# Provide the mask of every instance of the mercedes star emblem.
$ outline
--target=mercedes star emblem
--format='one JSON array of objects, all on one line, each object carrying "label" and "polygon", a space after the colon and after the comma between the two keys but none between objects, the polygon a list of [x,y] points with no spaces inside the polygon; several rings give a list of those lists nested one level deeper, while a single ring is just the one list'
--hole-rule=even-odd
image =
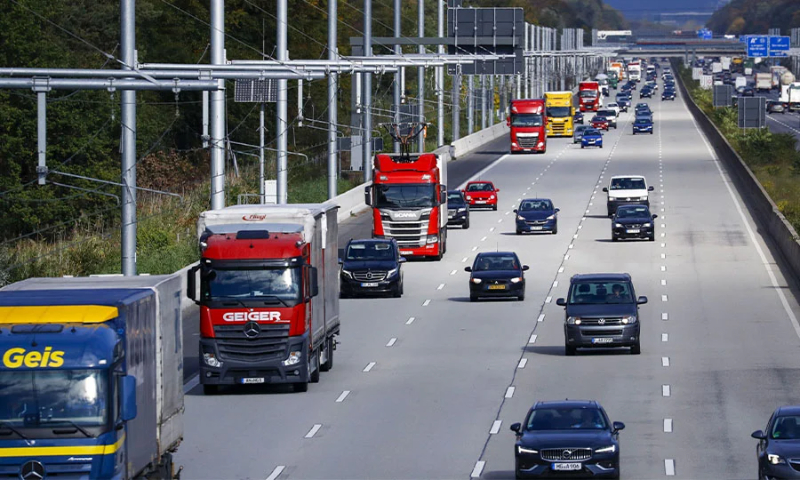
[{"label": "mercedes star emblem", "polygon": [[367,280],[368,279],[372,279],[373,278],[373,274],[370,272],[369,271],[366,275]]},{"label": "mercedes star emblem", "polygon": [[44,466],[41,462],[37,461],[29,461],[22,465],[20,472],[20,478],[24,480],[40,480],[44,479],[45,475],[45,470]]},{"label": "mercedes star emblem", "polygon": [[261,330],[259,324],[255,322],[249,322],[244,325],[243,334],[248,338],[254,338],[259,335]]}]

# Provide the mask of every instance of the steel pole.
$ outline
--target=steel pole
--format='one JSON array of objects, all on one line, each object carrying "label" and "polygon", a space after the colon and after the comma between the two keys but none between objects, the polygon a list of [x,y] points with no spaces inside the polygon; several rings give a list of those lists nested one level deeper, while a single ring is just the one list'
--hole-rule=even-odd
[{"label": "steel pole", "polygon": [[481,129],[485,129],[487,126],[487,102],[486,75],[481,75]]},{"label": "steel pole", "polygon": [[[288,81],[284,79],[277,81],[276,127],[277,131],[277,204],[288,204],[288,157],[287,153],[288,145],[287,131],[288,127]],[[288,13],[287,0],[277,0],[276,45],[276,59],[280,62],[288,60],[287,43],[287,37]]]},{"label": "steel pole", "polygon": [[[331,199],[337,196],[338,188],[338,156],[337,135],[338,113],[337,91],[338,73],[331,72],[328,76],[327,83],[328,107],[328,162],[327,166],[328,186],[328,198]],[[338,17],[337,8],[338,0],[328,0],[328,60],[336,60],[338,39],[337,22]]]},{"label": "steel pole", "polygon": [[[402,70],[400,70],[394,75],[393,96],[393,123],[399,123],[399,112],[401,101],[401,82]],[[400,38],[401,34],[401,0],[394,0],[394,38]],[[394,153],[400,153],[400,144],[397,140],[393,140],[393,149]],[[402,48],[398,43],[394,47],[394,53],[398,55],[402,54]]]},{"label": "steel pole", "polygon": [[[425,122],[425,108],[424,104],[425,92],[424,93],[425,85],[425,67],[418,67],[418,99],[419,119],[420,123]],[[424,0],[418,0],[418,37],[424,37]],[[419,148],[419,152],[422,153],[425,151],[425,134],[421,134],[418,138]],[[419,54],[424,54],[425,51],[424,46],[420,45],[418,49]]]},{"label": "steel pole", "polygon": [[265,144],[265,103],[262,102],[260,106],[259,121],[259,204],[265,204],[265,156],[264,152]]},{"label": "steel pole", "polygon": [[[363,178],[366,183],[372,179],[372,169],[373,169],[371,141],[372,125],[372,114],[371,110],[372,106],[372,74],[366,72],[362,75],[363,79],[362,101],[363,105],[363,138],[362,148],[363,164]],[[364,56],[368,57],[372,55],[372,0],[364,0]]]},{"label": "steel pole", "polygon": [[[223,89],[211,92],[211,131],[210,135],[211,157],[211,209],[215,210],[225,208],[225,167],[224,150],[225,128],[225,101],[224,80],[218,80],[218,84]],[[224,0],[211,0],[210,8],[211,12],[211,45],[210,50],[211,64],[220,65],[225,64],[224,7]]]},{"label": "steel pole", "polygon": [[456,70],[452,78],[452,141],[457,141],[460,137],[460,101],[461,79],[460,67],[456,66]]},{"label": "steel pole", "polygon": [[209,91],[203,91],[202,94],[202,137],[201,135],[203,149],[208,148],[209,144]]},{"label": "steel pole", "polygon": [[[131,90],[121,92],[121,126],[122,134],[121,171],[122,195],[121,230],[121,240],[122,274],[126,276],[137,276],[136,255],[137,223],[136,176],[136,92]],[[131,71],[136,62],[135,53],[135,0],[121,0],[121,39],[120,43],[123,69]]]},{"label": "steel pole", "polygon": [[38,173],[38,185],[46,185],[46,177],[44,172],[46,172],[46,148],[47,144],[46,127],[46,114],[47,104],[46,91],[37,91],[37,137]]},{"label": "steel pole", "polygon": [[[437,105],[437,147],[444,145],[444,66],[436,67],[436,83]],[[437,34],[439,38],[444,38],[444,0],[436,0],[438,5],[437,14],[438,15]],[[440,44],[437,48],[438,54],[444,54],[444,46]],[[455,124],[452,126],[455,128]]]},{"label": "steel pole", "polygon": [[468,125],[467,134],[470,135],[474,132],[474,112],[475,108],[474,87],[474,75],[468,75],[467,92],[467,121]]}]

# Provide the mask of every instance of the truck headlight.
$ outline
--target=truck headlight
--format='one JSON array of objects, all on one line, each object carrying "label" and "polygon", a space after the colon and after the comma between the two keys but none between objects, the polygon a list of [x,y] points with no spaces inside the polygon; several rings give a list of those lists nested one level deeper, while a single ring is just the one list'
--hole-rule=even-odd
[{"label": "truck headlight", "polygon": [[471,281],[476,284],[478,284],[482,283],[482,279],[478,278],[471,278]]},{"label": "truck headlight", "polygon": [[517,220],[521,221],[525,221],[526,220],[525,217],[518,215],[517,216]]},{"label": "truck headlight", "polygon": [[222,366],[222,362],[217,359],[213,353],[203,353],[203,359],[206,365],[207,365],[214,368],[219,368]]},{"label": "truck headlight", "polygon": [[581,323],[581,318],[579,317],[575,317],[571,316],[567,318],[567,324],[572,325],[580,325]]},{"label": "truck headlight", "polygon": [[595,453],[613,453],[617,450],[615,445],[611,445],[611,446],[595,449]]},{"label": "truck headlight", "polygon": [[631,316],[626,316],[621,319],[623,320],[621,320],[623,324],[631,324],[636,323],[637,319],[638,318],[634,315],[629,315]]},{"label": "truck headlight", "polygon": [[519,454],[536,454],[540,453],[537,450],[533,449],[526,448],[521,446],[517,446],[517,450]]},{"label": "truck headlight", "polygon": [[544,143],[543,142],[539,142],[538,145],[538,147],[541,147],[539,148],[543,147]]},{"label": "truck headlight", "polygon": [[431,244],[438,243],[439,239],[437,235],[428,235],[426,239],[426,243],[429,244]]},{"label": "truck headlight", "polygon": [[769,463],[774,464],[772,465],[785,464],[786,463],[784,459],[780,456],[775,454],[768,454],[768,459]]},{"label": "truck headlight", "polygon": [[288,366],[295,365],[299,363],[301,359],[302,353],[301,351],[291,351],[287,359],[281,362],[283,366]]},{"label": "truck headlight", "polygon": [[514,284],[518,283],[523,280],[522,277],[515,277],[510,279],[511,283],[515,283]]}]

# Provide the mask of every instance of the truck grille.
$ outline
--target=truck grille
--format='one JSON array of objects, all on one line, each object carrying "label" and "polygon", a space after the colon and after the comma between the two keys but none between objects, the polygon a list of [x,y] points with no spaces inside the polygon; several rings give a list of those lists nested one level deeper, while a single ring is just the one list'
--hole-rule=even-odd
[{"label": "truck grille", "polygon": [[535,148],[538,141],[538,136],[521,136],[517,135],[517,142],[520,148]]},{"label": "truck grille", "polygon": [[354,279],[359,281],[366,282],[374,282],[381,281],[385,279],[387,275],[387,271],[353,271],[352,274]]},{"label": "truck grille", "polygon": [[552,123],[551,126],[552,131],[554,135],[565,135],[566,131],[566,124],[564,123]]},{"label": "truck grille", "polygon": [[428,229],[430,221],[430,212],[426,212],[421,215],[419,220],[399,221],[392,221],[388,215],[381,215],[384,234],[387,238],[392,238],[396,239],[399,247],[415,247],[424,246],[426,242]]},{"label": "truck grille", "polygon": [[587,460],[592,457],[592,450],[588,448],[558,448],[554,449],[545,449],[541,450],[542,459],[550,461],[578,461]]},{"label": "truck grille", "polygon": [[261,362],[285,357],[290,325],[259,324],[260,332],[257,336],[249,338],[244,335],[244,325],[222,325],[214,326],[214,331],[220,356],[224,360],[232,360],[244,362]]}]

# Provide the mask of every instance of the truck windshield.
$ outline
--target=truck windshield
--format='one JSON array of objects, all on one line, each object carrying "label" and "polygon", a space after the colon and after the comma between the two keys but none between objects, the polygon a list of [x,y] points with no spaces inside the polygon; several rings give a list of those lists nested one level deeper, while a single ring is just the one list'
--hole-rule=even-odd
[{"label": "truck windshield", "polygon": [[547,107],[547,114],[549,117],[558,118],[571,117],[571,111],[570,107],[554,107],[550,106],[552,107]]},{"label": "truck windshield", "polygon": [[538,127],[542,126],[542,116],[539,114],[511,114],[511,126],[516,127]]},{"label": "truck windshield", "polygon": [[593,98],[597,97],[597,91],[593,90],[583,90],[579,92],[580,97],[583,98]]},{"label": "truck windshield", "polygon": [[203,295],[205,300],[214,301],[224,301],[225,299],[250,300],[276,299],[288,305],[300,301],[301,272],[299,267],[278,267],[276,268],[238,268],[234,269],[222,268],[212,270],[203,276]]},{"label": "truck windshield", "polygon": [[0,371],[0,431],[40,428],[72,430],[84,436],[96,436],[97,431],[92,432],[91,427],[103,427],[109,424],[110,413],[115,407],[109,405],[107,374],[106,370],[29,370],[25,371]]},{"label": "truck windshield", "polygon": [[436,184],[402,184],[398,185],[375,185],[376,208],[385,209],[429,208],[436,206],[437,194]]}]

